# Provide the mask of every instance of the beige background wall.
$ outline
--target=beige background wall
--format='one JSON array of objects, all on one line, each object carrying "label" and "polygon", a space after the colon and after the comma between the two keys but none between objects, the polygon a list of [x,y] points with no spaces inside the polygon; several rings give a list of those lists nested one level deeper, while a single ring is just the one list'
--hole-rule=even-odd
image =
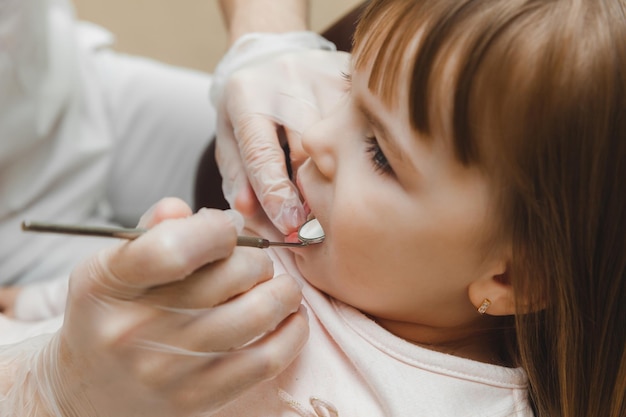
[{"label": "beige background wall", "polygon": [[[79,17],[105,27],[116,35],[116,50],[155,58],[174,64],[186,66],[210,72],[226,49],[226,35],[217,0],[74,0]],[[311,7],[310,22],[312,29],[318,31],[323,30],[338,18],[361,2],[361,0],[310,0]]]}]

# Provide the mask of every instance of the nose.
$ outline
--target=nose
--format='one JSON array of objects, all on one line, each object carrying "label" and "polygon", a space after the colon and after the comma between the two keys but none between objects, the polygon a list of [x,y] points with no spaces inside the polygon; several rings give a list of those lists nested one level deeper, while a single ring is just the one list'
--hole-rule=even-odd
[{"label": "nose", "polygon": [[304,150],[324,177],[331,178],[335,174],[336,164],[336,148],[338,140],[335,129],[332,128],[333,124],[330,118],[326,118],[309,127],[302,135],[302,146]]}]

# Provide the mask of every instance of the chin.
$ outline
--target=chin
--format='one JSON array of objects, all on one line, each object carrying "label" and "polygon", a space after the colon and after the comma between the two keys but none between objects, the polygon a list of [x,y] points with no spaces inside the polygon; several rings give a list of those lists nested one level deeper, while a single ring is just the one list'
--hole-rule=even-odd
[{"label": "chin", "polygon": [[297,267],[304,279],[312,285],[318,287],[316,278],[319,273],[319,268],[315,268],[316,265],[310,257],[306,255],[305,251],[300,251],[297,253],[295,253],[295,260]]},{"label": "chin", "polygon": [[296,250],[298,251],[294,251],[294,257],[296,265],[302,276],[308,280],[308,270],[307,266],[308,264],[306,254],[301,250]]}]

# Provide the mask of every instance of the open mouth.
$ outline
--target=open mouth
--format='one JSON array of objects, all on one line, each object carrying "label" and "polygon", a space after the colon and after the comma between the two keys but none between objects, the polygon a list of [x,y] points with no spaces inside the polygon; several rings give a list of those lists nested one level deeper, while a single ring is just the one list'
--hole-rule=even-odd
[{"label": "open mouth", "polygon": [[[297,231],[295,231],[291,233],[285,237],[285,241],[291,243],[295,243],[303,241],[301,240],[299,235],[300,231],[300,229]],[[314,214],[311,212],[310,208],[307,203],[306,200],[303,200],[303,207],[305,212],[306,218],[306,222],[303,224],[306,224],[315,218]]]},{"label": "open mouth", "polygon": [[308,244],[315,244],[323,242],[325,238],[325,233],[321,225],[317,220],[315,216],[311,211],[305,199],[303,205],[305,212],[307,221],[298,229],[297,236],[298,241]]}]

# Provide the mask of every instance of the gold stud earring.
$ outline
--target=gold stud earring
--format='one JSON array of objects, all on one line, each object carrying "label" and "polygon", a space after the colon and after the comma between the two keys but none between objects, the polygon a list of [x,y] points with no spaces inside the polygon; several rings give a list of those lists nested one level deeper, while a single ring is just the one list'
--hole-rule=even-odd
[{"label": "gold stud earring", "polygon": [[484,315],[487,310],[491,304],[491,301],[487,298],[485,298],[480,305],[477,310],[479,314]]}]

